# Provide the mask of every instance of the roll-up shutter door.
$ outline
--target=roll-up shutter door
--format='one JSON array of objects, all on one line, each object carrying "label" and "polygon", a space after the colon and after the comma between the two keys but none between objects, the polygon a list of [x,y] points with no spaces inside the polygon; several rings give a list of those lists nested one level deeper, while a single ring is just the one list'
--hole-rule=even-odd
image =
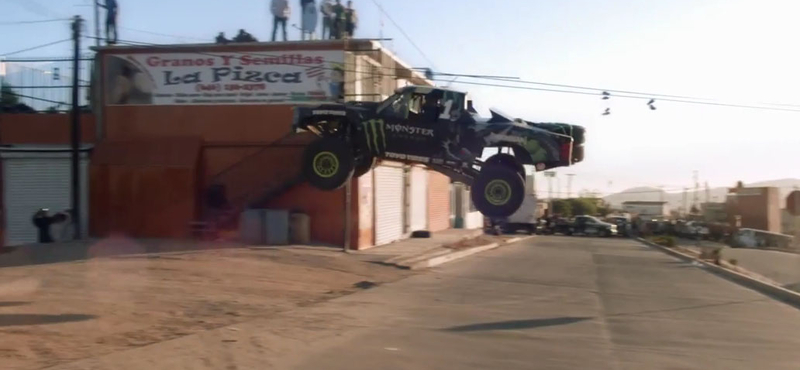
[{"label": "roll-up shutter door", "polygon": [[403,235],[404,213],[403,215],[404,173],[402,167],[394,167],[386,165],[382,165],[374,168],[375,182],[375,245],[383,245],[401,239]]},{"label": "roll-up shutter door", "polygon": [[410,219],[411,231],[423,230],[427,230],[427,208],[428,198],[427,194],[428,184],[428,174],[426,169],[419,167],[412,167],[410,174]]},{"label": "roll-up shutter door", "polygon": [[444,175],[434,171],[428,171],[428,229],[433,232],[444,230],[451,227],[451,186],[450,179]]},{"label": "roll-up shutter door", "polygon": [[[6,223],[5,242],[7,246],[12,246],[37,242],[37,229],[32,223],[32,216],[39,208],[48,208],[51,215],[71,208],[71,169],[70,154],[66,152],[3,152],[3,190],[5,219]],[[81,182],[82,228],[84,237],[88,229],[88,212],[87,159],[84,153],[80,167]],[[57,235],[62,228],[54,226],[51,230],[52,237],[58,241],[63,235]]]}]

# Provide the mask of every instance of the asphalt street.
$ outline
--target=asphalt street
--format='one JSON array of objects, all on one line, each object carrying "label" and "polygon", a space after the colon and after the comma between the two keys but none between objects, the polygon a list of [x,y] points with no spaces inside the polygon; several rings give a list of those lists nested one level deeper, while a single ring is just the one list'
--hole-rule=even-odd
[{"label": "asphalt street", "polygon": [[555,237],[542,237],[461,260],[399,282],[336,300],[339,321],[351,320],[353,325],[337,324],[341,332],[321,343],[311,343],[291,364],[283,363],[280,368],[311,369],[640,369],[797,369],[800,363],[800,311],[632,241],[621,239]]},{"label": "asphalt street", "polygon": [[800,357],[800,311],[638,243],[620,238],[610,239],[550,236],[536,238],[461,259],[393,283],[372,285],[363,291],[303,308],[134,349],[54,367],[51,370],[128,369],[168,370],[181,369],[343,369],[557,369],[704,370],[799,369]]}]

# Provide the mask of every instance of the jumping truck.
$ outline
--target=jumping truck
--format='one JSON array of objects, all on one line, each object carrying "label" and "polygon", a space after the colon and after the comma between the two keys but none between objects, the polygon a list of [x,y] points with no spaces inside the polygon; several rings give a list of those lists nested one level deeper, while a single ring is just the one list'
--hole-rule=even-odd
[{"label": "jumping truck", "polygon": [[[538,171],[573,165],[584,160],[585,129],[581,126],[563,123],[538,123],[512,118],[494,109],[490,110],[492,117],[480,117],[467,98],[467,92],[428,86],[407,86],[396,90],[394,94],[381,102],[367,102],[359,101],[298,106],[293,109],[293,128],[297,131],[310,131],[320,137],[305,148],[302,160],[302,173],[311,185],[322,190],[336,190],[345,185],[349,179],[359,177],[368,172],[380,160],[389,160],[412,164],[422,164],[449,177],[451,181],[460,182],[471,187],[472,200],[477,210],[488,217],[506,217],[514,213],[523,202],[525,187],[525,165],[532,165]],[[485,148],[498,148],[497,153],[482,161]]]}]

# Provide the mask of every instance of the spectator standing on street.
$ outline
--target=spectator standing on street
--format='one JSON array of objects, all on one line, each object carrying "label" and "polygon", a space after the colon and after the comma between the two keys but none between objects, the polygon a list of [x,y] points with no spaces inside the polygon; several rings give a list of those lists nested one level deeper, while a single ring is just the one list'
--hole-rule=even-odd
[{"label": "spectator standing on street", "polygon": [[320,6],[320,12],[322,19],[322,33],[321,37],[323,40],[332,38],[333,8],[333,4],[331,0],[323,0]]},{"label": "spectator standing on street", "polygon": [[345,15],[346,35],[348,38],[352,38],[358,21],[356,10],[353,7],[353,2],[348,0],[347,7],[345,10]]},{"label": "spectator standing on street", "polygon": [[276,40],[276,33],[279,25],[283,26],[282,27],[283,41],[287,41],[287,36],[286,25],[291,12],[288,0],[272,0],[271,11],[274,17],[273,23],[272,40],[274,43]]},{"label": "spectator standing on street", "polygon": [[[98,4],[102,7],[105,8],[107,13],[106,20],[106,40],[108,45],[116,44],[118,36],[117,27],[118,5],[117,0],[106,0],[104,4]],[[111,36],[113,29],[113,37]]]},{"label": "spectator standing on street", "polygon": [[341,4],[341,0],[336,0],[336,3],[333,7],[333,18],[332,25],[333,39],[341,39],[345,30],[345,14],[346,10],[344,6]]}]

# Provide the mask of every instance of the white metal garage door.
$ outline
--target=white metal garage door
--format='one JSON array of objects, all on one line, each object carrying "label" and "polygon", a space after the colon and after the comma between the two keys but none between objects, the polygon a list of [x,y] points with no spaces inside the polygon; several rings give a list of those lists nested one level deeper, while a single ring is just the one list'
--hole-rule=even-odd
[{"label": "white metal garage door", "polygon": [[375,180],[374,184],[375,194],[375,245],[383,245],[401,239],[403,235],[403,228],[404,216],[403,212],[404,172],[401,167],[393,167],[382,165],[374,169]]},{"label": "white metal garage door", "polygon": [[[52,214],[71,208],[71,164],[69,152],[27,152],[15,151],[2,153],[3,167],[3,190],[5,219],[6,223],[5,244],[10,246],[37,242],[37,231],[32,222],[32,216],[38,208],[48,208]],[[87,159],[83,154],[80,168],[81,178],[82,229],[85,236],[88,230],[88,208]],[[52,235],[57,241],[60,235]]]},{"label": "white metal garage door", "polygon": [[427,205],[428,173],[426,169],[419,167],[412,167],[410,174],[410,225],[411,231],[423,230],[427,230]]}]

